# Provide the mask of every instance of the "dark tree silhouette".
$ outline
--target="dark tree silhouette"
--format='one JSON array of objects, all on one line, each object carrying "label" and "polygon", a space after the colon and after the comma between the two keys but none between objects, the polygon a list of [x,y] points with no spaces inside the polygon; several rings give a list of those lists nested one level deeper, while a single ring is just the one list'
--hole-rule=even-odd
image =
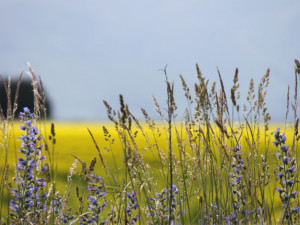
[{"label": "dark tree silhouette", "polygon": [[[18,95],[17,105],[18,105],[15,116],[18,116],[20,112],[24,107],[28,107],[33,113],[34,107],[34,99],[33,88],[31,84],[31,80],[27,79],[25,79],[21,81]],[[7,114],[8,100],[5,85],[4,87],[3,81],[0,80],[0,103],[3,113],[3,114],[6,118]],[[11,101],[12,109],[10,110],[13,110],[13,106],[17,88],[18,80],[16,79],[12,79],[11,82],[11,88],[10,86],[11,94]],[[51,118],[51,105],[47,99],[45,106],[47,110],[47,118]],[[9,82],[6,78],[6,84]]]}]

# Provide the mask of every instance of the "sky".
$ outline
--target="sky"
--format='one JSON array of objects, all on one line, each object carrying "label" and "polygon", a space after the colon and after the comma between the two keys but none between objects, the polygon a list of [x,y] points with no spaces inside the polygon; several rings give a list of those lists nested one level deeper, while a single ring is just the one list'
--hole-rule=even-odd
[{"label": "sky", "polygon": [[273,119],[279,121],[284,119],[286,103],[286,95],[288,84],[293,90],[294,82],[294,59],[300,59],[300,31],[299,27],[300,17],[300,0],[285,1],[273,0],[233,1],[197,0],[166,0],[156,1],[150,0],[116,1],[88,0],[83,1],[75,0],[69,1],[53,0],[49,1],[19,0],[0,0],[0,74],[16,76],[23,70],[28,71],[27,61],[31,64],[36,74],[41,76],[49,99],[53,106],[53,115],[55,120],[106,120],[106,110],[102,102],[106,99],[114,108],[118,108],[119,94],[123,94],[125,101],[134,115],[141,116],[140,109],[142,107],[148,110],[150,114],[154,113],[152,94],[156,97],[164,109],[166,101],[166,92],[164,76],[161,70],[167,65],[168,78],[175,83],[175,98],[179,107],[178,117],[182,118],[186,104],[179,77],[181,73],[192,90],[197,78],[195,65],[198,64],[201,71],[211,82],[218,79],[217,66],[224,80],[225,87],[229,95],[235,69],[239,67],[239,74],[242,99],[246,98],[249,82],[252,77],[257,85],[264,74],[270,67],[270,82],[267,100],[268,109]]}]

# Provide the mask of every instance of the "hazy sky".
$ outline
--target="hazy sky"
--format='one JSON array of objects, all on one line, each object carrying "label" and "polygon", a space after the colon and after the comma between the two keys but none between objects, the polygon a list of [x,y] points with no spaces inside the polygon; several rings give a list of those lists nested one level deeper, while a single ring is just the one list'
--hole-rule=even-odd
[{"label": "hazy sky", "polygon": [[[152,98],[154,94],[164,106],[166,94],[163,72],[158,71],[168,64],[167,70],[170,80],[174,80],[177,102],[182,110],[186,104],[180,84],[179,74],[183,75],[191,88],[196,79],[195,63],[210,80],[217,80],[217,66],[220,70],[225,82],[226,90],[230,91],[235,68],[239,68],[240,83],[244,94],[247,90],[252,76],[257,84],[269,66],[271,73],[268,100],[268,104],[272,117],[277,120],[284,119],[288,83],[293,87],[294,75],[294,58],[300,59],[300,1],[257,0],[251,1],[213,1],[172,0],[150,1],[124,1],[78,0],[66,1],[0,0],[0,74],[18,75],[22,69],[28,70],[26,62],[30,62],[36,73],[41,76],[54,108],[55,119],[86,120],[106,118],[106,111],[101,100],[105,99],[115,107],[118,107],[118,94],[122,93],[132,112],[139,114],[139,108],[143,107],[153,112]],[[183,115],[179,112],[179,118]]]}]

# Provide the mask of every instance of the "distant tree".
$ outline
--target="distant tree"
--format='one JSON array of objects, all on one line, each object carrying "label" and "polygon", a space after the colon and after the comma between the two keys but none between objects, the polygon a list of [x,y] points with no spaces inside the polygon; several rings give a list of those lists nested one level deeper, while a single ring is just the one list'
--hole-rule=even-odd
[{"label": "distant tree", "polygon": [[[16,118],[17,117],[24,107],[28,107],[32,113],[34,110],[34,94],[32,85],[32,81],[29,79],[23,79],[20,83],[17,101],[17,109],[15,113]],[[6,78],[0,80],[0,103],[2,111],[0,115],[2,112],[4,117],[7,117],[8,109],[8,102],[9,104],[7,92],[9,93],[10,91],[10,98],[11,112],[13,111],[15,98],[18,84],[18,79],[11,79],[10,86],[10,88],[8,88],[8,79]],[[51,118],[51,105],[48,100],[45,103],[47,118]],[[43,117],[44,115],[43,110],[41,110],[41,116]],[[39,104],[43,104],[43,100],[41,99]]]}]

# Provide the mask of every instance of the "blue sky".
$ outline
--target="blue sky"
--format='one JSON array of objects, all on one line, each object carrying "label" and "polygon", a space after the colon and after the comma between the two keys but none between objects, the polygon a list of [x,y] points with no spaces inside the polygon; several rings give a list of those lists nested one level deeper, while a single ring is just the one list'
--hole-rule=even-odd
[{"label": "blue sky", "polygon": [[140,107],[146,108],[150,113],[154,111],[151,95],[155,95],[163,106],[166,101],[164,77],[161,70],[166,64],[170,80],[174,80],[177,103],[180,107],[179,118],[185,105],[185,100],[180,84],[179,74],[182,74],[191,88],[196,80],[195,65],[197,62],[204,75],[212,81],[217,79],[216,66],[220,69],[227,90],[230,91],[235,68],[238,66],[243,99],[245,99],[251,76],[257,84],[269,67],[271,71],[271,76],[267,102],[270,113],[275,120],[283,120],[285,112],[287,86],[294,84],[294,58],[300,59],[300,31],[299,27],[300,15],[300,1],[257,0],[251,1],[194,1],[190,0],[182,1],[174,0],[152,1],[97,1],[93,0],[79,1],[46,1],[20,0],[8,1],[0,0],[0,74],[18,75],[22,69],[28,70],[26,63],[30,62],[36,73],[41,76],[53,105],[55,118],[61,120],[101,120],[106,118],[106,112],[101,100],[105,99],[115,107],[118,107],[118,94],[122,93],[132,112],[138,115]]}]

